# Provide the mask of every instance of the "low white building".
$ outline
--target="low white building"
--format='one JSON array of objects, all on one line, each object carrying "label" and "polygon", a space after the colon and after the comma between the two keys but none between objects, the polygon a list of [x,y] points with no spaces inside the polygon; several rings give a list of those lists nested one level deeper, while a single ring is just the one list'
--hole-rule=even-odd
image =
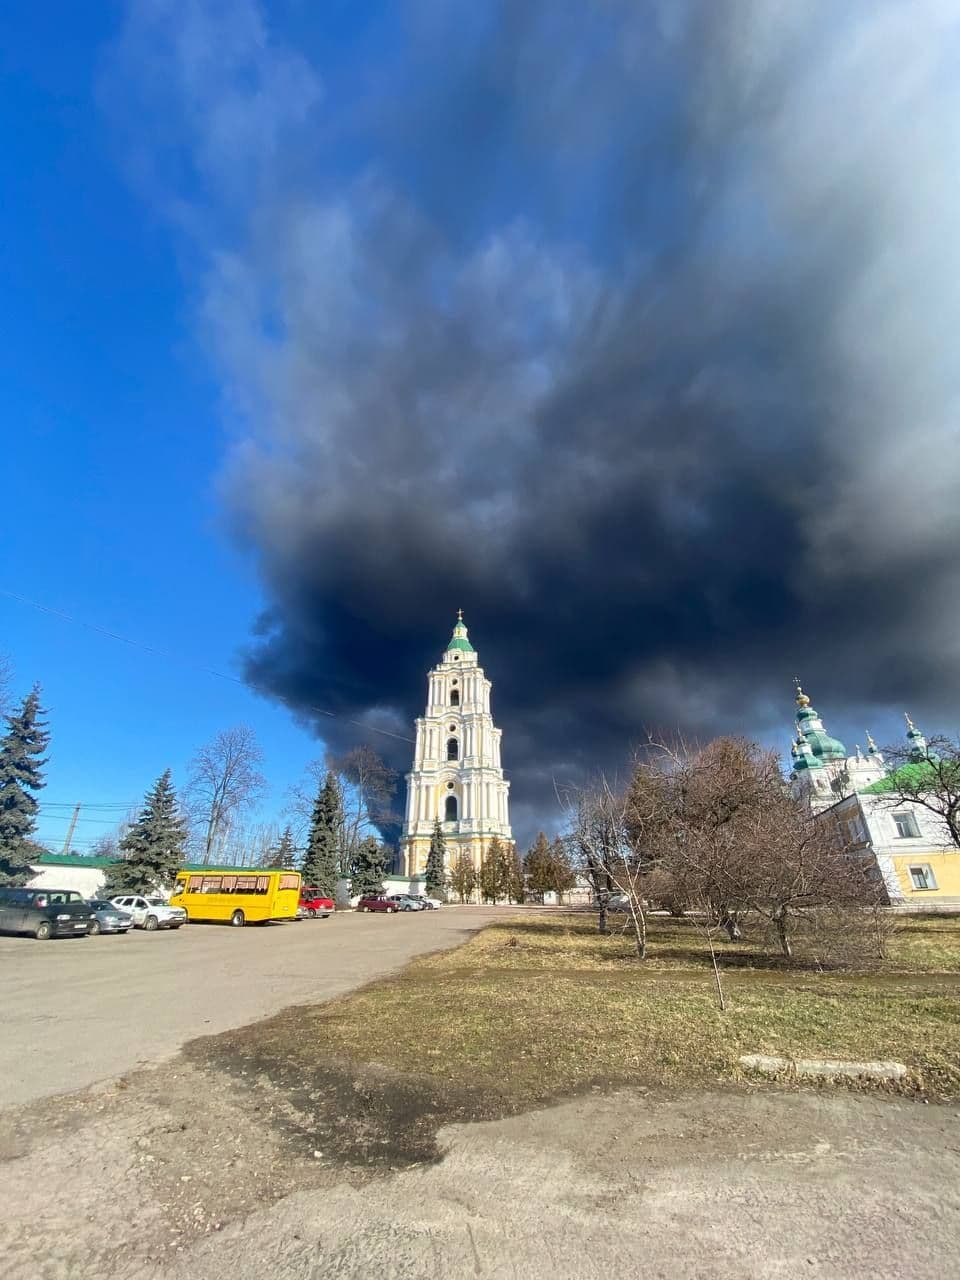
[{"label": "low white building", "polygon": [[111,860],[77,855],[44,854],[39,861],[29,867],[32,874],[26,887],[71,890],[78,892],[86,899],[92,899],[100,895],[104,889],[107,869],[111,864]]}]

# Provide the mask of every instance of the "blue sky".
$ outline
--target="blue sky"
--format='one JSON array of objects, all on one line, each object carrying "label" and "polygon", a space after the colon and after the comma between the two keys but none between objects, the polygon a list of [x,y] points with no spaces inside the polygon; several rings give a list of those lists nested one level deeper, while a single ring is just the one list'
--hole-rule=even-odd
[{"label": "blue sky", "polygon": [[[250,564],[233,551],[221,528],[214,480],[223,450],[220,392],[198,347],[176,240],[127,183],[115,128],[98,103],[98,80],[106,43],[116,38],[117,6],[60,4],[8,8],[0,64],[3,73],[4,193],[0,214],[4,300],[0,366],[5,472],[17,481],[4,487],[5,564],[0,587],[204,665],[236,673],[238,652],[262,603]],[[274,809],[319,745],[287,712],[246,689],[133,649],[0,596],[0,649],[11,654],[17,693],[39,679],[53,732],[44,802],[137,803],[154,778],[169,764],[180,781],[194,749],[219,729],[242,721],[254,726],[264,750]],[[56,845],[66,831],[65,817],[46,811],[38,835]],[[82,846],[108,827],[89,813],[73,842]]]}]

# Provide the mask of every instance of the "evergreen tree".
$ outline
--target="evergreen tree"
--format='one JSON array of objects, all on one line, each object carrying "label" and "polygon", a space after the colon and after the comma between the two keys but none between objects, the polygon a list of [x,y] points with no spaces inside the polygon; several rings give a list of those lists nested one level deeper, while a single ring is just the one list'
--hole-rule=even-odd
[{"label": "evergreen tree", "polygon": [[484,901],[497,902],[505,893],[506,881],[505,850],[498,836],[493,836],[482,862],[480,874],[480,889]]},{"label": "evergreen tree", "polygon": [[301,869],[304,886],[317,888],[325,896],[336,899],[341,866],[341,835],[343,828],[343,808],[340,787],[335,774],[328,770],[318,793],[313,809],[306,850]]},{"label": "evergreen tree", "polygon": [[524,868],[528,890],[542,900],[545,893],[553,890],[551,849],[546,834],[540,830],[533,845],[527,852],[524,859]]},{"label": "evergreen tree", "polygon": [[550,866],[552,881],[551,887],[557,895],[558,904],[562,904],[564,894],[575,887],[577,878],[571,863],[565,842],[558,836],[550,847]]},{"label": "evergreen tree", "polygon": [[183,861],[187,834],[187,822],[180,812],[169,768],[147,794],[142,811],[136,822],[125,834],[120,844],[120,861],[107,871],[107,893],[111,896],[121,893],[153,893],[173,883],[176,871]]},{"label": "evergreen tree", "polygon": [[391,856],[389,851],[371,835],[360,842],[351,868],[351,894],[355,896],[378,896],[384,892],[383,878]]},{"label": "evergreen tree", "polygon": [[284,829],[277,844],[270,850],[262,865],[271,868],[290,868],[294,866],[297,851],[291,828],[288,824]]},{"label": "evergreen tree", "polygon": [[523,868],[521,858],[514,844],[510,843],[504,846],[503,880],[505,894],[511,902],[523,903],[525,896],[525,885]]},{"label": "evergreen tree", "polygon": [[472,897],[477,885],[477,875],[472,858],[468,851],[462,849],[451,870],[450,879],[450,887],[458,896],[460,903],[463,903]]},{"label": "evergreen tree", "polygon": [[36,827],[37,801],[32,793],[44,787],[42,769],[47,760],[41,758],[49,742],[46,723],[41,720],[39,687],[35,687],[25,699],[19,711],[7,717],[7,733],[0,741],[0,886],[21,883],[29,874],[29,866],[43,851],[30,838]]},{"label": "evergreen tree", "polygon": [[437,819],[432,832],[425,872],[425,886],[427,895],[443,899],[446,893],[447,885],[446,858],[446,846],[439,819]]},{"label": "evergreen tree", "polygon": [[545,893],[556,893],[558,902],[562,903],[563,894],[575,885],[576,879],[563,840],[559,838],[550,843],[542,830],[524,858],[524,867],[527,889],[542,900]]}]

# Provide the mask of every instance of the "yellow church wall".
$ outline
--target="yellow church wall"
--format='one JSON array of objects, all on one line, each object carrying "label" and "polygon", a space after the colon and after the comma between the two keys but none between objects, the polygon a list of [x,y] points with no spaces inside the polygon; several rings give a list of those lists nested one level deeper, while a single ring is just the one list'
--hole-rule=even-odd
[{"label": "yellow church wall", "polygon": [[[485,852],[494,836],[466,836],[460,837],[447,835],[445,839],[446,844],[447,866],[448,872],[458,858],[462,849],[466,850],[472,858],[475,869],[479,873]],[[403,845],[404,860],[407,876],[422,875],[426,869],[430,844],[429,839],[406,840]],[[511,841],[505,841],[500,837],[502,843],[513,845]]]},{"label": "yellow church wall", "polygon": [[[960,850],[940,852],[922,852],[913,856],[893,855],[891,860],[905,900],[918,903],[943,898],[960,898]],[[930,867],[936,886],[932,889],[915,889],[909,869],[912,865]]]}]

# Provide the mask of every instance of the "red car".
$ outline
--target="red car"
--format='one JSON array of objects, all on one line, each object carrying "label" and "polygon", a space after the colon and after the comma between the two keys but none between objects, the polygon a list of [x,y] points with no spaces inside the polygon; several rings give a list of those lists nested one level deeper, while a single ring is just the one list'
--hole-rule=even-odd
[{"label": "red car", "polygon": [[299,902],[299,906],[307,917],[327,917],[334,909],[334,901],[330,898],[321,894],[320,890],[316,888],[302,887]]},{"label": "red car", "polygon": [[381,896],[367,896],[359,899],[356,909],[357,911],[368,912],[374,911],[392,913],[399,911],[399,904],[391,899]]}]

